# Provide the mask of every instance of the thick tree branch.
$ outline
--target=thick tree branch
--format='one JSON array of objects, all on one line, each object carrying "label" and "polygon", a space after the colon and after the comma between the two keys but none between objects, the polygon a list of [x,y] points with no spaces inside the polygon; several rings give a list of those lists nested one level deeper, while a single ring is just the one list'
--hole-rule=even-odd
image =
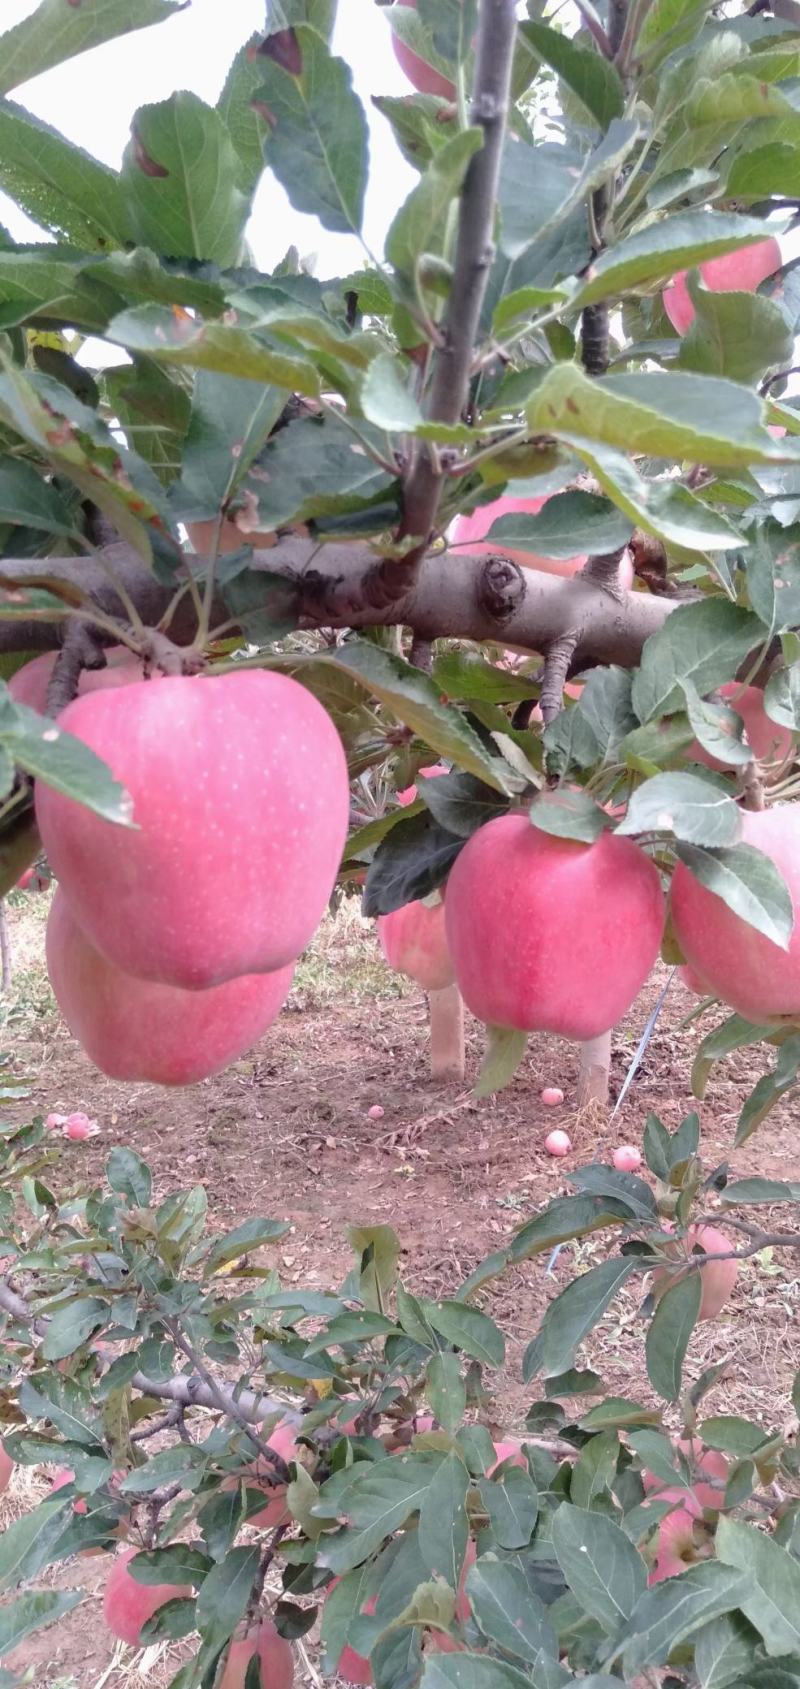
[{"label": "thick tree branch", "polygon": [[[466,401],[481,312],[494,252],[492,240],[501,157],[507,117],[517,9],[515,0],[481,0],[471,121],[484,132],[483,146],[470,161],[461,195],[453,275],[441,343],[434,352],[432,381],[425,412],[429,419],[453,425],[460,420]],[[438,457],[431,445],[420,441],[404,489],[404,512],[399,537],[420,536],[423,542],[401,559],[387,559],[378,564],[372,590],[375,605],[394,603],[410,589],[421,565],[436,516],[443,479]]]},{"label": "thick tree branch", "polygon": [[[375,570],[375,554],[367,544],[327,545],[289,535],[270,550],[254,553],[253,568],[280,574],[297,587],[300,619],[306,628],[354,628],[405,623],[419,639],[455,638],[502,643],[540,654],[567,631],[576,633],[575,663],[636,664],[646,639],[663,624],[678,601],[625,591],[618,602],[603,586],[581,576],[566,580],[522,568],[501,556],[485,558],[449,553],[425,556],[412,588],[400,602],[375,608],[368,589]],[[145,622],[156,625],[172,595],[169,588],[160,586],[130,547],[114,547],[116,572],[136,601]],[[47,558],[47,575],[84,588],[105,612],[125,617],[104,574],[92,558]],[[0,652],[58,648],[63,624],[37,618],[0,621]],[[0,563],[0,590],[4,576],[17,584],[41,574],[41,564],[4,559]],[[230,612],[220,602],[219,618],[229,620]],[[19,611],[19,595],[15,591],[15,611]]]}]

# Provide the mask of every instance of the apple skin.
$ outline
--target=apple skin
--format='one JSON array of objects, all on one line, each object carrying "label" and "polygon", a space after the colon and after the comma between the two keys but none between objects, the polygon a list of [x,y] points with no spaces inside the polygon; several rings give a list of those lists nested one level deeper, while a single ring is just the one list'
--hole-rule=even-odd
[{"label": "apple skin", "polygon": [[176,1086],[193,1084],[223,1069],[249,1049],[275,1020],[290,990],[293,973],[292,964],[275,972],[241,976],[204,991],[189,991],[136,978],[114,967],[91,944],[75,920],[61,887],[57,889],[49,912],[46,935],[47,968],[52,988],[66,1023],[96,1067],[113,1079]]},{"label": "apple skin", "polygon": [[207,989],[239,975],[274,971],[295,960],[312,936],[327,906],[339,866],[348,826],[349,788],[345,753],[329,716],[308,690],[284,675],[252,670],[212,678],[167,676],[158,683],[98,692],[70,703],[59,721],[108,763],[132,797],[135,828],[121,829],[37,781],[36,813],[43,846],[80,926],[98,950],[125,973],[185,989]]},{"label": "apple skin", "polygon": [[[392,30],[392,43],[395,56],[400,67],[413,87],[419,92],[438,96],[452,102],[455,98],[455,85],[413,51]],[[416,11],[418,0],[396,0],[397,4],[406,5]]]},{"label": "apple skin", "polygon": [[6,1450],[2,1443],[0,1443],[0,1495],[6,1491],[9,1485],[14,1469],[15,1464],[13,1460]]},{"label": "apple skin", "polygon": [[[794,750],[794,740],[790,730],[772,721],[765,712],[762,689],[754,686],[741,687],[736,681],[723,684],[719,689],[721,698],[728,701],[744,722],[747,740],[755,758],[760,762],[783,763]],[[688,757],[715,771],[729,772],[731,767],[707,752],[695,740],[687,753]]]},{"label": "apple skin", "polygon": [[[642,1472],[642,1480],[645,1490],[656,1499],[675,1499],[690,1511],[708,1508],[718,1510],[723,1506],[724,1484],[728,1475],[728,1463],[724,1455],[719,1451],[707,1448],[699,1437],[679,1438],[676,1448],[686,1457],[697,1476],[693,1480],[692,1489],[689,1493],[679,1486],[665,1486],[662,1479],[648,1471]],[[722,1487],[702,1480],[721,1479]]]},{"label": "apple skin", "polygon": [[762,851],[774,862],[789,888],[796,922],[786,951],[734,914],[722,900],[700,884],[680,862],[673,873],[670,896],[672,921],[676,938],[687,965],[709,984],[707,988],[745,1018],[756,1024],[800,1017],[800,804],[777,804],[761,812],[741,811],[741,841]]},{"label": "apple skin", "polygon": [[687,990],[698,997],[706,997],[712,994],[709,988],[696,971],[687,964],[679,966],[678,972],[681,981]]},{"label": "apple skin", "polygon": [[[663,1519],[657,1530],[655,1563],[647,1581],[651,1586],[667,1578],[678,1575],[697,1559],[694,1530],[697,1513],[689,1506],[684,1505],[677,1508]],[[675,1499],[669,1492],[664,1492],[658,1499]]]},{"label": "apple skin", "polygon": [[[405,807],[414,802],[417,796],[417,786],[414,784],[396,793],[396,800],[401,807]],[[421,768],[419,773],[425,777],[432,778],[448,773],[449,769],[443,763],[432,766]]]},{"label": "apple skin", "polygon": [[[733,291],[754,293],[763,281],[780,269],[783,261],[780,246],[773,236],[763,241],[702,263],[698,268],[704,284],[711,292],[726,292]],[[662,300],[666,314],[673,328],[682,336],[687,332],[695,316],[695,310],[688,292],[686,270],[675,275],[670,286],[663,291]]]},{"label": "apple skin", "polygon": [[280,1636],[273,1622],[265,1618],[244,1637],[234,1640],[229,1647],[222,1676],[217,1689],[245,1689],[248,1667],[254,1658],[258,1659],[263,1689],[292,1689],[294,1678],[294,1666],[291,1646],[287,1640]]},{"label": "apple skin", "polygon": [[137,1646],[143,1626],[161,1606],[172,1599],[191,1597],[193,1592],[191,1586],[147,1585],[138,1583],[127,1568],[139,1551],[128,1547],[117,1556],[112,1566],[106,1583],[103,1600],[103,1616],[108,1629],[121,1640],[132,1646]]},{"label": "apple skin", "polygon": [[445,934],[445,908],[443,900],[431,906],[418,899],[389,914],[378,918],[377,927],[381,950],[389,967],[414,980],[427,992],[445,989],[454,983],[455,976]]},{"label": "apple skin", "polygon": [[[284,1484],[279,1486],[267,1484],[263,1477],[264,1467],[257,1461],[241,1474],[225,1480],[222,1487],[225,1491],[235,1488],[243,1481],[247,1489],[260,1490],[269,1498],[266,1507],[248,1517],[247,1526],[265,1529],[273,1529],[290,1518],[286,1505]],[[267,1445],[288,1464],[296,1458],[297,1448],[295,1428],[288,1421],[277,1425],[267,1438]]]},{"label": "apple skin", "polygon": [[501,554],[525,567],[563,577],[573,577],[587,562],[586,553],[566,559],[548,558],[527,550],[508,548],[504,542],[495,540],[490,542],[486,538],[493,523],[503,515],[519,513],[537,515],[548,501],[545,496],[523,498],[503,497],[477,508],[471,514],[457,517],[453,524],[450,537],[453,545],[459,547],[454,556]]},{"label": "apple skin", "polygon": [[[123,646],[115,646],[106,650],[106,667],[95,670],[83,669],[78,682],[78,696],[84,696],[91,692],[125,686],[142,681],[143,676],[141,663],[129,649]],[[57,652],[46,652],[34,658],[15,673],[8,682],[9,691],[14,701],[34,709],[41,714],[46,714],[48,685],[57,659]]]},{"label": "apple skin", "polygon": [[[714,1260],[715,1255],[727,1255],[735,1246],[723,1232],[710,1225],[694,1225],[689,1227],[686,1238],[668,1248],[671,1255],[689,1260],[700,1248],[709,1256],[709,1264],[700,1269],[702,1292],[698,1321],[716,1318],[732,1293],[738,1274],[739,1262],[734,1259]],[[657,1298],[679,1281],[684,1274],[672,1272],[665,1268],[656,1268],[652,1274],[652,1288]]]},{"label": "apple skin", "polygon": [[446,932],[458,984],[469,1010],[485,1024],[547,1032],[585,1042],[615,1026],[634,1000],[657,958],[664,924],[664,902],[657,869],[631,841],[604,832],[592,846],[559,839],[532,826],[524,815],[506,815],[486,823],[470,838],[449,872],[445,909]]}]

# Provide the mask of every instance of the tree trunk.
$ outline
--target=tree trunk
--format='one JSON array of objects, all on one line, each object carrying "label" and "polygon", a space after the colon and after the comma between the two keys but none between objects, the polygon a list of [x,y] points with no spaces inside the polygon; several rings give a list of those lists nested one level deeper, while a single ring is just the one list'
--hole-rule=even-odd
[{"label": "tree trunk", "polygon": [[577,1102],[579,1108],[594,1100],[604,1105],[608,1101],[611,1046],[611,1031],[580,1044],[580,1064],[577,1091]]},{"label": "tree trunk", "polygon": [[464,1013],[462,1000],[457,985],[453,985],[441,990],[430,992],[428,996],[430,1019],[430,1067],[432,1081],[462,1080],[465,1071]]}]

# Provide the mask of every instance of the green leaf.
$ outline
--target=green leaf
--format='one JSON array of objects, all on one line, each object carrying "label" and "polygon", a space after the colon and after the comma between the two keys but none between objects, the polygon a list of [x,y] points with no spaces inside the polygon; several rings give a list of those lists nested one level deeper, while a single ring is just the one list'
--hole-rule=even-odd
[{"label": "green leaf", "polygon": [[794,626],[800,616],[800,570],[794,533],[784,537],[778,529],[761,529],[746,556],[746,569],[748,593],[752,607],[771,634],[780,633]]},{"label": "green leaf", "polygon": [[467,838],[487,821],[505,812],[508,805],[497,793],[474,776],[453,773],[432,777],[417,777],[417,793],[437,822],[449,832],[462,838]]},{"label": "green leaf", "polygon": [[610,552],[626,544],[633,532],[633,523],[606,499],[580,490],[555,495],[548,500],[541,512],[534,515],[520,513],[501,516],[492,523],[487,538],[501,550],[504,544],[513,549],[527,550],[550,558],[568,559],[583,551],[590,554]]},{"label": "green leaf", "polygon": [[233,1547],[221,1563],[213,1567],[201,1584],[196,1605],[196,1623],[203,1640],[209,1648],[220,1649],[232,1634],[243,1617],[255,1583],[260,1561],[260,1553],[258,1547]]},{"label": "green leaf", "polygon": [[679,271],[690,269],[710,259],[764,241],[765,232],[762,220],[730,213],[697,210],[681,212],[631,234],[599,256],[592,265],[591,275],[579,289],[572,303],[574,309],[629,291],[668,281]]},{"label": "green leaf", "polygon": [[743,1580],[745,1588],[737,1605],[761,1635],[767,1653],[772,1657],[800,1650],[800,1562],[784,1548],[760,1531],[722,1515],[719,1521],[716,1537],[716,1551],[721,1563],[748,1575]]},{"label": "green leaf", "polygon": [[425,1664],[419,1689],[531,1689],[531,1677],[510,1666],[490,1657],[470,1653],[442,1654],[433,1653],[426,1656]]},{"label": "green leaf", "polygon": [[625,1672],[633,1676],[645,1667],[665,1661],[680,1643],[711,1620],[744,1605],[752,1589],[751,1579],[714,1561],[690,1565],[686,1571],[665,1580],[644,1592],[634,1610],[627,1633],[615,1640],[614,1657],[622,1655]]},{"label": "green leaf", "polygon": [[505,1341],[495,1322],[485,1314],[468,1304],[451,1300],[431,1301],[421,1299],[421,1306],[425,1317],[433,1328],[451,1344],[481,1363],[494,1367],[502,1366],[505,1353]]},{"label": "green leaf", "polygon": [[143,1625],[139,1637],[139,1642],[143,1646],[153,1643],[162,1643],[181,1639],[197,1631],[195,1599],[187,1598],[172,1598],[162,1604]]},{"label": "green leaf", "polygon": [[525,407],[528,425],[533,433],[552,435],[578,448],[584,440],[626,449],[634,437],[639,452],[656,457],[687,459],[717,467],[747,467],[762,463],[794,460],[796,453],[785,442],[774,440],[763,427],[763,406],[757,395],[726,379],[675,372],[641,371],[592,379],[568,361],[561,361],[549,370]]},{"label": "green leaf", "polygon": [[557,30],[540,22],[525,22],[520,27],[521,34],[529,43],[538,57],[550,66],[577,97],[602,130],[606,130],[613,119],[621,116],[624,106],[624,88],[616,68],[593,47],[585,46]]},{"label": "green leaf", "polygon": [[84,743],[27,707],[13,703],[3,683],[0,687],[0,743],[16,765],[74,801],[81,803],[104,819],[119,825],[132,825],[132,805],[129,795],[103,762]]},{"label": "green leaf", "polygon": [[[257,382],[200,369],[196,375],[182,457],[180,502],[187,501],[180,514],[199,519],[216,517],[249,472],[281,415],[286,399],[285,390]],[[248,543],[244,534],[242,544]]]},{"label": "green leaf", "polygon": [[710,1447],[738,1457],[754,1455],[772,1440],[769,1434],[758,1424],[734,1415],[716,1415],[702,1421],[699,1430],[703,1441]]},{"label": "green leaf", "polygon": [[465,841],[437,824],[428,813],[403,818],[380,843],[368,871],[362,906],[364,915],[373,916],[389,913],[415,900],[423,898],[442,885]]},{"label": "green leaf", "polygon": [[732,1052],[756,1043],[760,1043],[774,1032],[774,1026],[768,1023],[758,1027],[737,1015],[732,1015],[705,1037],[698,1048],[692,1069],[691,1082],[693,1095],[701,1100],[704,1096],[711,1069],[716,1062]]},{"label": "green leaf", "polygon": [[757,201],[778,191],[794,195],[800,188],[800,148],[785,141],[777,141],[744,151],[733,157],[726,181],[726,191],[740,202]]},{"label": "green leaf", "polygon": [[106,1165],[106,1175],[110,1189],[126,1197],[132,1205],[142,1208],[149,1206],[152,1189],[152,1176],[146,1163],[136,1152],[126,1146],[115,1146],[110,1152]]},{"label": "green leaf", "polygon": [[616,1257],[588,1270],[573,1281],[549,1304],[540,1328],[542,1339],[542,1365],[547,1375],[567,1370],[573,1363],[575,1350],[600,1319],[608,1306],[636,1270],[636,1261],[630,1257]]},{"label": "green leaf", "polygon": [[466,1581],[466,1590],[475,1620],[488,1640],[516,1658],[536,1668],[542,1658],[557,1659],[558,1645],[545,1605],[530,1585],[522,1570],[512,1562],[505,1563],[483,1555],[469,1570]]},{"label": "green leaf", "polygon": [[785,669],[779,669],[770,676],[764,694],[764,703],[766,712],[770,719],[795,731],[800,730],[800,665],[794,664]]},{"label": "green leaf", "polygon": [[349,1227],[347,1231],[348,1242],[360,1259],[360,1298],[368,1309],[380,1313],[386,1305],[396,1283],[401,1249],[399,1238],[393,1227],[387,1224],[375,1224],[359,1227]]},{"label": "green leaf", "polygon": [[687,488],[674,480],[646,480],[623,452],[596,443],[589,445],[584,442],[578,448],[581,458],[616,505],[634,525],[662,540],[671,547],[697,551],[734,549],[743,545],[743,536],[723,514],[711,508]]},{"label": "green leaf", "polygon": [[763,627],[758,617],[719,597],[714,597],[676,608],[656,633],[650,636],[643,649],[640,667],[633,678],[632,703],[639,720],[645,723],[682,708],[683,684],[688,678],[700,696],[704,696],[734,675],[743,661],[763,641]]},{"label": "green leaf", "polygon": [[387,258],[399,274],[413,279],[418,261],[424,252],[438,251],[440,233],[447,210],[461,190],[470,160],[483,143],[483,130],[472,127],[458,134],[437,152],[423,175],[395,216],[387,234],[385,248]]},{"label": "green leaf", "polygon": [[205,1273],[212,1273],[268,1243],[275,1242],[291,1229],[288,1223],[265,1218],[253,1217],[225,1234],[215,1241],[204,1264]]},{"label": "green leaf", "polygon": [[702,699],[690,681],[683,681],[683,688],[685,695],[688,720],[702,749],[724,763],[741,767],[752,760],[753,754],[751,747],[743,742],[744,722],[736,710],[725,703]]},{"label": "green leaf", "polygon": [[738,1120],[734,1143],[737,1148],[751,1136],[776,1104],[788,1093],[792,1093],[797,1086],[800,1069],[800,1034],[795,1034],[787,1039],[779,1051],[774,1069],[759,1080],[743,1106]]},{"label": "green leaf", "polygon": [[96,1297],[79,1298],[56,1310],[50,1319],[40,1350],[42,1358],[49,1361],[57,1361],[70,1355],[94,1333],[109,1321],[110,1313],[109,1304]]},{"label": "green leaf", "polygon": [[489,1516],[490,1526],[495,1541],[503,1550],[512,1551],[527,1547],[533,1534],[539,1511],[539,1502],[536,1488],[527,1471],[519,1466],[513,1466],[497,1477],[482,1477],[477,1481],[484,1506]]},{"label": "green leaf", "polygon": [[487,1045],[474,1090],[475,1097],[483,1098],[502,1090],[513,1078],[525,1056],[528,1040],[528,1033],[517,1029],[492,1025],[487,1027]]},{"label": "green leaf", "polygon": [[586,791],[562,788],[537,794],[530,807],[529,814],[532,825],[550,835],[588,844],[594,843],[607,826],[607,815]]},{"label": "green leaf", "polygon": [[76,263],[48,256],[52,248],[43,247],[42,255],[0,251],[0,326],[7,329],[43,315],[65,319],[84,328],[96,328],[102,332],[117,303],[113,294],[80,273]]},{"label": "green leaf", "polygon": [[[347,1517],[348,1525],[336,1534],[325,1538],[319,1554],[319,1563],[338,1574],[351,1570],[370,1556],[421,1507],[441,1459],[410,1455],[405,1455],[394,1460],[358,1464],[347,1478],[336,1499],[337,1512]],[[320,1508],[329,1509],[325,1485],[321,1491]]]},{"label": "green leaf", "polygon": [[263,109],[269,132],[266,147],[267,161],[296,210],[317,216],[324,228],[339,233],[359,232],[361,226],[368,159],[367,128],[363,109],[352,87],[351,71],[345,61],[331,54],[324,39],[304,23],[277,37],[268,35],[261,48],[263,78],[254,98]]},{"label": "green leaf", "polygon": [[349,1311],[334,1318],[307,1345],[305,1351],[306,1356],[317,1354],[332,1346],[339,1346],[353,1342],[364,1342],[390,1335],[399,1335],[398,1328],[390,1318],[370,1310],[361,1309]]},{"label": "green leaf", "polygon": [[[432,1356],[427,1365],[427,1394],[433,1414],[447,1432],[454,1435],[461,1425],[466,1409],[466,1392],[458,1356],[449,1352],[442,1352]],[[430,1342],[426,1334],[425,1347]],[[406,1329],[405,1321],[400,1321]]]},{"label": "green leaf", "polygon": [[693,1272],[674,1284],[663,1293],[658,1302],[647,1332],[646,1345],[646,1359],[648,1375],[655,1392],[668,1401],[678,1401],[681,1392],[683,1363],[690,1338],[699,1315],[702,1292],[699,1272]]},{"label": "green leaf", "polygon": [[597,1620],[610,1635],[615,1635],[621,1623],[629,1619],[647,1586],[647,1570],[643,1559],[620,1527],[611,1518],[564,1503],[556,1510],[552,1520],[552,1540],[557,1559],[566,1580],[584,1610]]},{"label": "green leaf", "polygon": [[755,847],[745,844],[713,851],[682,843],[678,847],[679,858],[696,879],[750,925],[784,950],[788,948],[794,921],[792,900],[783,877],[773,862]]},{"label": "green leaf", "polygon": [[264,170],[264,145],[267,132],[266,122],[252,102],[262,79],[262,62],[257,52],[262,39],[261,32],[256,32],[244,43],[235,56],[228,71],[216,108],[225,125],[238,157],[240,169],[239,186],[246,195],[252,195]]},{"label": "green leaf", "polygon": [[57,1497],[42,1503],[5,1527],[0,1542],[0,1589],[11,1589],[22,1580],[34,1578],[49,1559],[50,1553],[64,1527],[66,1514],[72,1512],[72,1500],[68,1497]]},{"label": "green leaf", "polygon": [[591,1437],[581,1450],[573,1467],[570,1485],[570,1501],[579,1509],[591,1510],[597,1498],[606,1498],[616,1476],[620,1452],[620,1444],[617,1430],[614,1426]]},{"label": "green leaf", "polygon": [[244,230],[250,201],[239,188],[240,162],[222,117],[194,94],[183,90],[158,103],[140,108],[133,118],[132,139],[123,157],[121,182],[134,235],[140,243],[168,257],[201,259],[227,268],[241,259]]},{"label": "green leaf", "polygon": [[539,682],[527,674],[513,674],[486,661],[478,652],[449,647],[436,652],[432,671],[434,680],[439,690],[455,701],[478,701],[500,704],[536,697],[539,691]]},{"label": "green leaf", "polygon": [[702,373],[721,376],[747,384],[755,383],[769,370],[788,366],[791,362],[793,339],[785,315],[777,303],[756,293],[711,292],[690,276],[688,282],[688,291],[695,310],[695,317],[681,344],[678,367]]},{"label": "green leaf", "polygon": [[657,774],[635,789],[630,798],[626,814],[615,830],[620,835],[637,835],[641,833],[668,832],[681,841],[712,847],[729,846],[735,843],[741,832],[740,812],[732,798],[709,779],[692,773],[667,772]]},{"label": "green leaf", "polygon": [[212,1568],[212,1564],[206,1555],[186,1544],[170,1544],[152,1551],[139,1550],[130,1564],[130,1575],[135,1582],[148,1586],[167,1584],[200,1586]]},{"label": "green leaf", "polygon": [[74,520],[55,488],[28,463],[7,457],[0,464],[0,522],[31,527],[58,535],[73,534]]},{"label": "green leaf", "polygon": [[131,242],[132,234],[117,174],[68,140],[35,115],[7,100],[0,102],[0,186],[31,217],[57,235],[84,249],[118,247]]},{"label": "green leaf", "polygon": [[800,1200],[800,1183],[754,1176],[729,1183],[720,1194],[721,1205],[728,1208],[740,1206],[763,1205],[771,1205],[785,1202],[794,1204]]},{"label": "green leaf", "polygon": [[[157,362],[212,371],[275,385],[310,396],[316,396],[320,389],[320,378],[311,363],[273,348],[263,339],[231,324],[218,322],[201,322],[158,305],[146,305],[119,313],[108,325],[107,337],[132,352],[145,353]],[[0,297],[2,293],[2,266],[0,262]]]},{"label": "green leaf", "polygon": [[101,1416],[94,1407],[90,1393],[73,1379],[58,1372],[55,1368],[33,1374],[24,1380],[20,1388],[20,1402],[29,1420],[49,1420],[54,1428],[70,1441],[91,1448],[103,1442],[103,1426]]},{"label": "green leaf", "polygon": [[743,1616],[736,1612],[720,1616],[702,1628],[694,1640],[694,1666],[701,1689],[728,1689],[741,1680],[743,1673],[748,1680],[759,1642],[758,1634]]},{"label": "green leaf", "polygon": [[63,6],[62,0],[43,0],[33,13],[0,37],[0,94],[4,94],[48,70],[108,41],[175,16],[182,9],[177,0],[93,0],[92,8]]},{"label": "green leaf", "polygon": [[[84,1590],[62,1591],[51,1589],[27,1591],[10,1603],[0,1607],[0,1657],[4,1657],[15,1650],[28,1636],[60,1619],[84,1598]],[[13,1682],[9,1679],[9,1689]]]},{"label": "green leaf", "polygon": [[487,752],[477,734],[457,709],[441,703],[439,690],[432,679],[393,654],[369,642],[352,640],[342,647],[326,662],[345,671],[356,679],[441,756],[453,761],[498,791],[510,794],[514,783],[505,765]]},{"label": "green leaf", "polygon": [[[638,121],[620,121],[614,118],[600,142],[588,155],[579,174],[575,169],[571,149],[566,146],[561,149],[565,163],[557,163],[558,150],[552,143],[531,147],[510,136],[506,140],[502,162],[499,192],[501,249],[511,258],[517,257],[534,242],[539,248],[585,202],[589,194],[616,178],[641,133]],[[510,321],[514,318],[500,308],[495,311],[494,321]],[[532,309],[543,302],[536,299],[537,289],[526,290]]]},{"label": "green leaf", "polygon": [[524,1224],[514,1235],[509,1252],[509,1259],[517,1262],[531,1258],[552,1248],[557,1244],[585,1236],[594,1231],[629,1218],[630,1210],[627,1204],[601,1195],[584,1194],[553,1199],[542,1212]]},{"label": "green leaf", "polygon": [[372,361],[361,386],[361,407],[368,420],[389,432],[414,432],[425,420],[408,382],[410,368],[388,353],[381,353]]},{"label": "green leaf", "polygon": [[469,1537],[469,1523],[466,1508],[466,1499],[470,1483],[469,1473],[462,1459],[452,1452],[440,1464],[432,1479],[420,1510],[418,1530],[420,1554],[433,1577],[442,1577],[454,1592],[458,1590]]}]

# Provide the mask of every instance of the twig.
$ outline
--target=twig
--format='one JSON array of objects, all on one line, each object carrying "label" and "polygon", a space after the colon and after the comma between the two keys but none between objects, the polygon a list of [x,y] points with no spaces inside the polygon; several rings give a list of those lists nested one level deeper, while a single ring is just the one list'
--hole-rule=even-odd
[{"label": "twig", "polygon": [[261,1599],[268,1570],[274,1559],[281,1541],[289,1526],[287,1521],[276,1527],[269,1539],[263,1552],[247,1605],[246,1616],[247,1621],[251,1622],[256,1617]]},{"label": "twig", "polygon": [[543,722],[547,726],[559,713],[562,707],[564,686],[577,641],[577,634],[568,631],[550,644],[546,653],[539,703]]},{"label": "twig", "polygon": [[252,1421],[240,1408],[235,1396],[220,1386],[176,1321],[170,1317],[162,1315],[163,1324],[177,1346],[190,1362],[194,1370],[210,1392],[215,1404],[223,1414],[240,1424],[261,1456],[272,1469],[278,1481],[282,1483],[288,1482],[289,1472],[286,1462],[252,1428]]},{"label": "twig", "polygon": [[760,774],[758,764],[754,758],[747,763],[738,770],[738,783],[742,798],[742,807],[746,810],[752,812],[763,811],[766,807],[766,803],[764,787]]},{"label": "twig", "polygon": [[58,654],[47,688],[47,713],[55,718],[77,695],[81,675],[84,670],[97,670],[106,667],[106,659],[102,642],[95,631],[84,622],[76,619],[67,622],[62,647]]}]

